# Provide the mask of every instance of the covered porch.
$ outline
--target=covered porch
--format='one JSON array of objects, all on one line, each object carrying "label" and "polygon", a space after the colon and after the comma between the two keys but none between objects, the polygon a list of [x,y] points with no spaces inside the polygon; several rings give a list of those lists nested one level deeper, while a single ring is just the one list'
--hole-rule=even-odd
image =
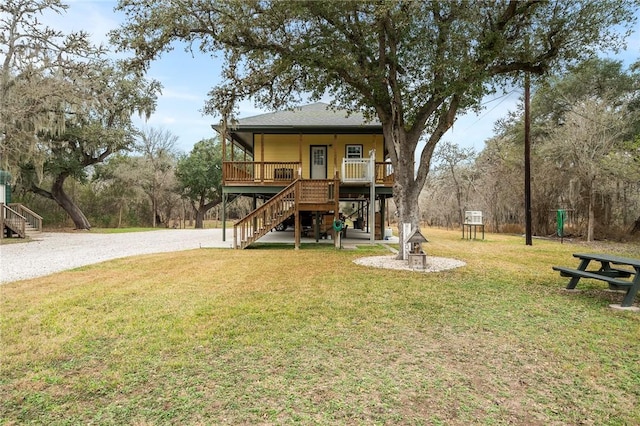
[{"label": "covered porch", "polygon": [[[289,162],[267,161],[223,161],[223,186],[250,186],[275,185],[286,186],[297,179],[302,178],[302,162],[297,161]],[[393,168],[390,162],[373,162],[373,172],[371,172],[371,159],[367,158],[352,159],[348,158],[343,158],[336,177],[343,184],[371,184],[373,176],[375,185],[390,187],[393,185],[394,177]]]}]

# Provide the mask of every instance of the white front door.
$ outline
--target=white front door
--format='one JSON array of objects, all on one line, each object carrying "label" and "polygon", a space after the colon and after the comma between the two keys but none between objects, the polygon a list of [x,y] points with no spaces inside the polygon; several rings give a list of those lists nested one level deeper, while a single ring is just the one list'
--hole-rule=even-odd
[{"label": "white front door", "polygon": [[327,146],[311,146],[311,179],[327,179]]}]

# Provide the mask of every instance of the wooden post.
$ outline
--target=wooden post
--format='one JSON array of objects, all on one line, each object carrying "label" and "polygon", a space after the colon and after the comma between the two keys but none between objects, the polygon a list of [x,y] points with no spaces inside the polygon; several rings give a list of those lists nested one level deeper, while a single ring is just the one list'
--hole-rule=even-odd
[{"label": "wooden post", "polygon": [[380,223],[381,229],[381,237],[384,241],[385,237],[385,221],[386,217],[385,213],[386,205],[386,197],[381,195],[381,199],[380,212],[381,219]]},{"label": "wooden post", "polygon": [[299,135],[298,148],[299,146],[299,158],[298,162],[299,162],[298,176],[296,177],[301,178],[302,178],[302,149],[303,135],[301,132]]},{"label": "wooden post", "polygon": [[[233,231],[233,242],[232,246],[235,250],[237,247],[237,226],[234,226]],[[226,229],[225,225],[223,223],[223,229],[224,227],[225,231],[223,231],[223,241],[225,241],[225,237]],[[225,214],[223,214],[223,222],[225,219]]]},{"label": "wooden post", "polygon": [[264,170],[265,172],[264,165],[264,133],[261,133],[261,182],[264,182]]},{"label": "wooden post", "polygon": [[294,246],[296,250],[300,249],[301,232],[299,208],[300,204],[300,196],[301,188],[300,181],[297,181],[295,188],[295,198],[294,196],[295,201],[294,228]]},{"label": "wooden post", "polygon": [[5,227],[4,223],[5,209],[4,200],[3,198],[0,202],[0,240],[3,239],[4,235],[4,229]]},{"label": "wooden post", "polygon": [[[374,133],[372,136],[372,149],[375,151],[377,149],[376,142],[376,136]],[[375,162],[375,159],[374,160]]]},{"label": "wooden post", "polygon": [[371,230],[370,237],[370,243],[373,244],[375,243],[375,149],[370,150],[370,162],[369,166],[370,180],[370,218],[371,223],[370,230]]},{"label": "wooden post", "polygon": [[[223,192],[222,203],[222,241],[225,242],[226,240],[226,206],[227,202],[228,194],[227,194]],[[234,238],[233,247],[236,248],[236,239],[235,241],[236,233],[236,228],[234,225]]]},{"label": "wooden post", "polygon": [[[336,172],[334,178],[334,189],[333,193],[334,203],[334,220],[340,220],[339,211],[339,202],[340,196],[339,192],[340,190],[339,186],[340,182],[337,171]],[[336,231],[334,230],[335,235],[334,244],[336,248],[340,248],[341,241],[340,243],[341,232]]]},{"label": "wooden post", "polygon": [[[257,199],[256,194],[253,194],[252,199],[252,211],[255,211],[257,208]],[[256,232],[258,222],[257,221],[257,216],[254,216],[252,222],[252,231],[255,235],[255,230]]]},{"label": "wooden post", "polygon": [[338,135],[336,134],[334,134],[333,148],[334,154],[334,164],[333,162],[334,170],[334,177],[337,172],[338,169],[337,164],[338,164],[337,161],[337,147]]},{"label": "wooden post", "polygon": [[222,156],[223,162],[226,161],[226,124],[223,128],[222,135],[221,133],[222,151]]}]

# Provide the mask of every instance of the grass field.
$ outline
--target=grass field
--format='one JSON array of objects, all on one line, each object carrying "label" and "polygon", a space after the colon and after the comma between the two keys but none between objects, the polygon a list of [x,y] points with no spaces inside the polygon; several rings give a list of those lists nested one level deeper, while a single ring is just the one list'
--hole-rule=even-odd
[{"label": "grass field", "polygon": [[123,259],[0,287],[1,309],[0,424],[250,424],[565,425],[640,425],[640,314],[610,310],[607,305],[620,301],[623,295],[606,291],[604,282],[581,281],[578,294],[563,291],[566,280],[550,269],[552,265],[577,266],[571,254],[578,251],[605,251],[638,258],[639,245],[589,246],[538,240],[528,248],[522,238],[489,234],[484,241],[461,241],[459,232],[426,229],[428,254],[465,260],[467,267],[431,274],[373,269],[355,265],[353,258],[388,253],[383,247],[363,246],[357,250],[337,251],[327,246],[303,246],[303,250],[274,246],[242,251],[208,249]]}]

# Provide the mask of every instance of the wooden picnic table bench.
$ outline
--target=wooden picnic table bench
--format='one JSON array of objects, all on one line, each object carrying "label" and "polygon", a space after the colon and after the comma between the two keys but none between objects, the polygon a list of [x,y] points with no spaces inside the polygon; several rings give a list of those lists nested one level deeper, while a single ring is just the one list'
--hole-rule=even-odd
[{"label": "wooden picnic table bench", "polygon": [[[572,255],[581,260],[577,269],[557,266],[552,267],[554,270],[559,271],[561,276],[566,277],[571,277],[566,289],[575,289],[580,279],[585,278],[603,281],[608,283],[611,289],[621,290],[627,290],[620,307],[631,307],[640,288],[640,259],[622,257],[608,254],[588,253],[577,253]],[[599,269],[586,270],[592,260],[600,263]]]}]

